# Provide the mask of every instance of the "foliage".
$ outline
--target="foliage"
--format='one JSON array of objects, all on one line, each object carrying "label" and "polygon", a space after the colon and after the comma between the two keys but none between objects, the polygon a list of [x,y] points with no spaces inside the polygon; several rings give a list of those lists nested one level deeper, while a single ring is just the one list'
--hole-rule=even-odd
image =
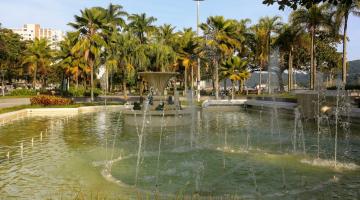
[{"label": "foliage", "polygon": [[279,9],[283,10],[286,8],[284,7],[289,7],[293,9],[297,9],[300,6],[304,6],[308,8],[309,8],[315,4],[325,3],[326,2],[331,3],[335,5],[340,4],[349,4],[352,2],[357,1],[355,0],[263,0],[263,4],[271,5],[275,3],[276,3],[279,5]]},{"label": "foliage", "polygon": [[31,105],[41,105],[45,106],[56,105],[68,105],[73,103],[72,100],[65,98],[53,96],[42,95],[38,95],[40,96],[37,96],[30,98]]},{"label": "foliage", "polygon": [[85,96],[86,89],[84,88],[86,87],[80,86],[79,87],[75,88],[77,87],[70,87],[68,91],[68,94],[72,97],[81,97]]},{"label": "foliage", "polygon": [[10,96],[33,96],[37,94],[37,91],[33,89],[14,89],[16,90],[12,90],[9,95]]}]

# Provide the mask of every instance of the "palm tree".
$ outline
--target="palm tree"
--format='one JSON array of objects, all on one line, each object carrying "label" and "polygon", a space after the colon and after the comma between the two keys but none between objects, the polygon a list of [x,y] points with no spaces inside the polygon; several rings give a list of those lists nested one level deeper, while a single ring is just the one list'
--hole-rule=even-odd
[{"label": "palm tree", "polygon": [[[307,45],[307,40],[308,36],[300,26],[296,26],[293,24],[284,24],[279,32],[279,34],[277,38],[276,37],[275,45],[279,48],[280,52],[284,52],[288,57],[288,67],[287,65],[288,73],[288,91],[291,91],[293,88],[293,62],[295,49],[300,48],[307,48],[308,44]],[[283,88],[280,80],[279,79],[280,90],[283,91]],[[277,78],[282,79],[282,71],[280,69],[281,73],[278,74],[279,77]]]},{"label": "palm tree", "polygon": [[259,20],[259,26],[266,30],[266,35],[265,42],[266,40],[266,45],[267,53],[266,51],[267,56],[268,72],[268,92],[271,93],[271,68],[269,64],[270,64],[271,49],[272,43],[272,39],[271,37],[272,33],[280,29],[282,25],[281,21],[280,23],[281,18],[278,16],[274,16],[276,17],[264,17]]},{"label": "palm tree", "polygon": [[317,32],[321,29],[329,29],[331,25],[330,21],[332,15],[328,11],[329,4],[323,4],[319,6],[315,5],[308,9],[302,8],[295,11],[291,14],[291,22],[296,25],[300,25],[308,30],[310,34],[311,38],[311,47],[310,54],[311,58],[310,65],[311,70],[310,77],[310,89],[314,89],[315,84],[316,80],[316,74],[315,51],[315,41]]},{"label": "palm tree", "polygon": [[347,51],[347,37],[348,19],[351,13],[357,16],[360,16],[360,0],[355,0],[353,1],[347,1],[344,3],[340,4],[335,7],[336,11],[335,16],[335,20],[339,25],[343,25],[343,36],[342,40],[343,40],[342,70],[342,80],[345,85],[347,81],[347,57],[346,59]]},{"label": "palm tree", "polygon": [[121,71],[123,76],[122,79],[122,86],[123,90],[124,98],[127,98],[127,87],[128,77],[135,76],[135,66],[139,66],[136,70],[141,71],[147,69],[143,66],[148,66],[149,62],[148,58],[146,54],[146,46],[142,45],[139,39],[129,32],[119,33],[114,37],[113,42],[116,47],[115,51],[116,53],[112,65],[116,66]]},{"label": "palm tree", "polygon": [[38,74],[41,73],[42,75],[46,75],[47,71],[51,64],[52,55],[52,51],[48,42],[46,39],[40,39],[36,38],[33,42],[28,45],[26,50],[24,59],[23,64],[29,68],[29,72],[33,72],[33,80],[32,85],[35,90],[37,79]]},{"label": "palm tree", "polygon": [[[117,43],[112,42],[114,37],[117,35],[119,30],[125,27],[126,27],[126,23],[123,17],[129,16],[127,12],[123,11],[123,7],[120,5],[109,4],[108,8],[106,10],[106,26],[103,27],[103,35],[107,45],[106,46],[106,51],[104,52],[106,72],[106,87],[105,92],[107,92],[109,88],[109,73],[110,71],[112,76],[114,70],[116,69],[115,54],[116,47],[114,45]],[[112,89],[112,83],[110,85]]]},{"label": "palm tree", "polygon": [[234,100],[236,91],[235,88],[236,81],[241,81],[241,83],[240,85],[242,86],[243,81],[249,78],[249,73],[247,70],[247,66],[248,62],[244,59],[241,59],[241,58],[237,56],[233,56],[233,57],[228,59],[227,61],[222,64],[221,71],[224,77],[225,77],[231,80],[232,84],[232,100],[233,98]]},{"label": "palm tree", "polygon": [[75,22],[68,24],[80,32],[79,40],[73,48],[71,53],[79,53],[83,55],[87,63],[90,68],[91,82],[91,101],[94,101],[94,66],[96,61],[99,57],[101,53],[101,47],[106,45],[105,41],[101,36],[99,32],[106,22],[106,10],[100,7],[95,7],[91,8],[87,8],[81,11],[81,16],[75,15]]},{"label": "palm tree", "polygon": [[65,74],[69,77],[73,77],[76,83],[76,88],[78,88],[79,78],[79,73],[82,67],[83,69],[84,67],[83,56],[75,54],[72,53],[72,49],[75,44],[77,43],[79,36],[79,32],[68,32],[66,36],[62,42],[61,41],[59,45],[60,49],[57,52],[57,56],[55,57],[59,60],[57,64],[59,66],[64,70],[65,70]]},{"label": "palm tree", "polygon": [[254,34],[254,42],[253,49],[254,53],[255,61],[258,66],[259,70],[259,87],[258,94],[261,94],[262,88],[262,71],[265,67],[265,66],[268,61],[268,36],[266,27],[264,27],[259,24],[258,24],[251,28]]},{"label": "palm tree", "polygon": [[156,30],[156,28],[153,24],[157,19],[153,17],[147,17],[145,13],[141,13],[143,14],[134,14],[129,16],[128,19],[129,20],[128,29],[129,30],[135,34],[139,39],[141,42],[141,44],[145,44],[147,42],[147,38],[150,34]]},{"label": "palm tree", "polygon": [[161,26],[157,29],[156,37],[158,42],[163,44],[166,45],[172,46],[174,45],[174,41],[176,37],[177,33],[174,32],[176,27],[173,26],[169,24],[165,24]]},{"label": "palm tree", "polygon": [[218,66],[221,61],[225,60],[229,57],[233,56],[236,48],[240,45],[240,41],[236,39],[237,27],[233,20],[227,20],[222,16],[212,16],[207,19],[207,22],[200,25],[200,27],[204,32],[207,41],[207,45],[208,51],[212,51],[213,61],[215,66],[215,71],[214,69],[215,77],[215,96],[218,100],[219,90],[219,81]]},{"label": "palm tree", "polygon": [[192,89],[194,84],[193,82],[194,78],[194,74],[193,70],[196,65],[197,67],[197,61],[196,57],[199,57],[201,49],[200,48],[200,38],[196,37],[196,33],[190,28],[189,29],[185,29],[181,32],[177,42],[178,47],[176,47],[176,51],[178,55],[178,59],[181,64],[184,68],[184,76],[185,94],[187,93],[188,85],[188,70],[191,69],[191,87]]}]

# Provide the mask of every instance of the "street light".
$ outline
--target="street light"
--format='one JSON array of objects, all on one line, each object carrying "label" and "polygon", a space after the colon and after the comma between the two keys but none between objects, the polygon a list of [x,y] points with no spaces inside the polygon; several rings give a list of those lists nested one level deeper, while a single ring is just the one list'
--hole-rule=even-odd
[{"label": "street light", "polygon": [[[198,66],[197,67],[197,101],[200,102],[200,83],[201,79],[200,70],[200,59],[198,56],[197,62]],[[199,25],[200,21],[199,16],[200,2],[205,0],[194,0],[192,1],[196,1],[197,5],[197,36],[199,36]]]}]

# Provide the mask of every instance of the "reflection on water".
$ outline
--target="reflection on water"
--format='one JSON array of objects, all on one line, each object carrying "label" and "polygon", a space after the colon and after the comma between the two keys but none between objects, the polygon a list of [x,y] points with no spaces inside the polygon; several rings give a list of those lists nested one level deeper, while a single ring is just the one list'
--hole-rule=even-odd
[{"label": "reflection on water", "polygon": [[[107,197],[136,197],[137,192],[151,195],[155,191],[163,195],[187,195],[196,194],[202,196],[235,196],[244,198],[287,199],[308,199],[315,196],[319,198],[358,199],[360,188],[360,134],[357,127],[352,128],[351,136],[339,134],[338,154],[339,167],[335,169],[332,164],[334,143],[332,131],[320,136],[320,160],[316,159],[318,152],[318,145],[315,124],[303,121],[305,153],[301,147],[298,151],[294,151],[294,118],[285,118],[265,112],[196,112],[192,115],[194,122],[191,126],[180,127],[146,128],[143,140],[137,187],[132,187],[135,183],[135,172],[137,160],[138,136],[135,127],[123,127],[121,112],[101,112],[63,118],[44,118],[40,117],[28,118],[0,127],[0,199],[14,199],[74,198],[76,194],[91,195],[103,195]],[[21,158],[21,144],[23,144],[23,155]],[[158,145],[161,137],[161,149]]]}]

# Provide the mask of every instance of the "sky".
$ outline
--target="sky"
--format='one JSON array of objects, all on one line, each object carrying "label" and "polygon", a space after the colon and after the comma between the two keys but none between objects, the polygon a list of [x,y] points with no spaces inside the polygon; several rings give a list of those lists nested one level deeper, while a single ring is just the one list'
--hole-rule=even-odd
[{"label": "sky", "polygon": [[[78,15],[81,9],[94,6],[101,6],[106,7],[110,3],[122,5],[128,13],[145,13],[150,16],[157,17],[157,25],[168,23],[173,25],[180,29],[187,27],[196,27],[196,3],[192,0],[0,0],[0,22],[4,28],[19,28],[28,23],[36,23],[45,28],[52,28],[67,31],[72,29],[66,24],[74,20],[74,15]],[[283,21],[287,22],[290,9],[284,11],[278,10],[278,5],[268,6],[262,4],[262,0],[206,0],[201,2],[200,11],[200,21],[205,23],[207,16],[222,15],[227,18],[239,19],[250,18],[252,23],[256,23],[260,17],[267,16],[281,16]],[[351,16],[349,20],[349,26],[348,30],[350,41],[348,47],[348,56],[349,60],[360,59],[360,17]]]}]

